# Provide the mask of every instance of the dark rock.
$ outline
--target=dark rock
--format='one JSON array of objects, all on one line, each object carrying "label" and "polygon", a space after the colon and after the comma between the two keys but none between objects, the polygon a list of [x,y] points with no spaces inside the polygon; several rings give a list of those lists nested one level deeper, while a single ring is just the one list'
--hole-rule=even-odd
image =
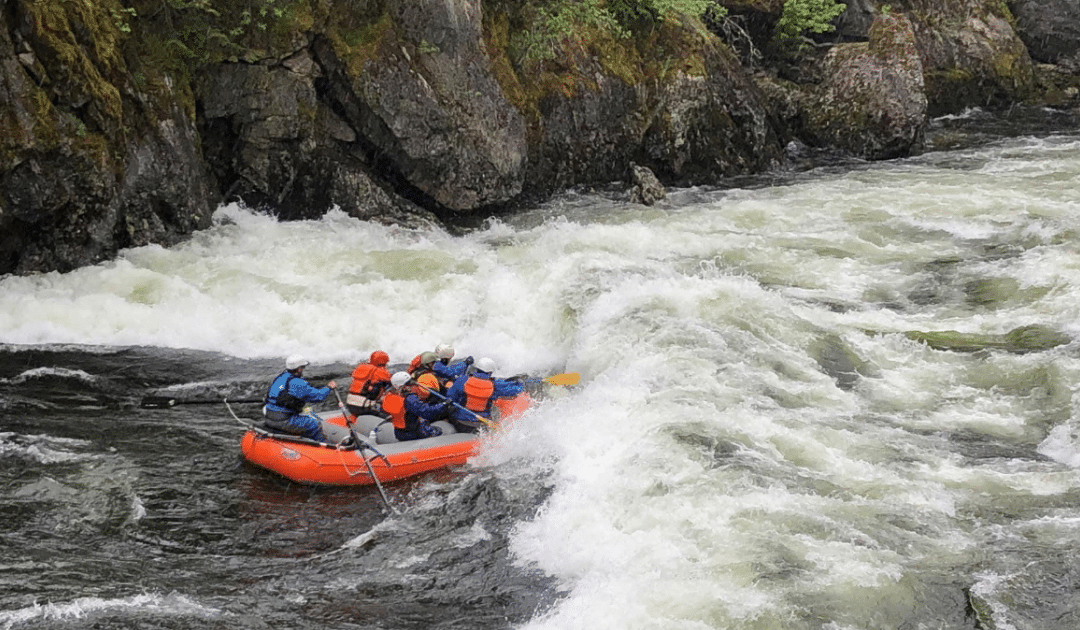
[{"label": "dark rock", "polygon": [[700,55],[701,68],[674,69],[657,87],[655,104],[649,103],[649,111],[654,112],[644,138],[644,147],[652,165],[666,177],[688,184],[711,183],[723,177],[762,171],[780,163],[784,145],[763,94],[730,50],[714,38],[701,37],[688,25],[678,35],[682,45]]},{"label": "dark rock", "polygon": [[317,195],[326,191],[326,185],[297,186],[326,166],[319,153],[327,147],[354,139],[352,129],[318,101],[314,82],[321,74],[308,52],[302,50],[279,63],[226,63],[213,67],[202,75],[196,85],[202,105],[201,134],[205,153],[213,166],[218,185],[228,196],[241,198],[250,205],[274,207],[281,218],[310,218],[320,216],[329,205]]},{"label": "dark rock", "polygon": [[1026,45],[1032,58],[1040,62],[1053,64],[1066,63],[1075,64],[1080,71],[1080,4],[1075,0],[1013,0],[1010,4],[1017,23],[1019,35]]},{"label": "dark rock", "polygon": [[[181,105],[183,99],[170,80],[151,68],[129,69],[111,46],[120,38],[113,17],[96,4],[61,5],[44,28],[39,6],[19,5],[0,14],[0,235],[0,274],[55,270],[65,271],[113,257],[120,248],[153,242],[167,244],[210,224],[210,209],[214,199],[207,181],[193,124]],[[154,84],[153,93],[136,90],[121,79],[137,72]],[[81,46],[74,33],[85,39],[95,35],[103,39],[100,47]]]},{"label": "dark rock", "polygon": [[631,161],[645,162],[662,179],[688,184],[712,183],[728,176],[760,171],[780,163],[782,156],[782,143],[764,97],[730,50],[718,40],[689,25],[665,24],[659,34],[665,49],[685,51],[686,57],[651,59],[645,77],[634,85],[606,70],[596,59],[582,56],[563,59],[560,79],[574,88],[546,93],[537,104],[539,120],[529,135],[540,139],[531,146],[527,187],[542,193],[586,183],[622,179]]},{"label": "dark rock", "polygon": [[119,248],[135,247],[154,243],[166,245],[174,244],[197,230],[210,227],[212,211],[218,199],[211,187],[199,149],[199,142],[194,123],[181,109],[179,97],[165,101],[172,106],[159,113],[163,118],[135,129],[128,141],[128,150],[117,196],[118,212],[113,229],[113,246]]},{"label": "dark rock", "polygon": [[1035,86],[1033,65],[1024,45],[1014,30],[1005,4],[994,0],[959,0],[942,4],[934,0],[904,0],[900,5],[912,21],[924,68],[929,112],[931,116],[960,112],[971,106],[1009,106],[1030,96]]},{"label": "dark rock", "polygon": [[[334,205],[361,219],[415,225],[467,220],[572,186],[622,180],[633,161],[648,167],[637,183],[643,204],[656,197],[660,180],[692,185],[765,170],[786,159],[804,161],[815,152],[839,149],[876,160],[919,150],[926,117],[975,105],[1009,105],[1022,98],[1066,108],[1078,100],[1077,6],[1068,0],[1013,0],[1023,42],[1000,0],[890,0],[849,0],[836,41],[865,38],[869,41],[835,46],[817,63],[816,52],[784,75],[762,71],[754,82],[733,50],[693,21],[664,21],[628,40],[588,41],[584,30],[556,58],[532,64],[510,59],[510,7],[476,0],[324,0],[262,32],[253,29],[227,62],[207,54],[193,81],[164,71],[139,45],[161,44],[152,28],[121,33],[126,23],[101,3],[15,1],[0,12],[0,273],[66,270],[108,258],[124,247],[153,243],[172,244],[209,224],[212,207],[223,198],[241,198],[287,219],[317,217]],[[739,19],[743,59],[755,63],[784,6],[782,0],[724,0]],[[1039,58],[1055,66],[1033,66],[1025,42]],[[166,8],[164,13],[181,21],[185,13]]]},{"label": "dark rock", "polygon": [[[953,0],[949,2],[934,0],[844,0],[848,7],[838,20],[839,35],[848,40],[869,37],[870,24],[877,15],[905,15],[911,22],[924,71],[929,113],[933,116],[958,112],[970,106],[1006,106],[1029,97],[1035,87],[1032,62],[1021,39],[1014,30],[1006,4],[997,0]],[[1043,20],[1060,25],[1057,32],[1063,32],[1071,19],[1074,27],[1077,23],[1066,7],[1072,0],[1019,0],[1009,4],[1019,11],[1030,12],[1032,21]],[[1027,18],[1019,20],[1022,30]],[[1029,2],[1038,7],[1023,7]]]},{"label": "dark rock", "polygon": [[837,33],[842,37],[849,40],[867,39],[870,27],[876,16],[882,13],[881,3],[876,0],[845,0],[846,8],[837,21]]},{"label": "dark rock", "polygon": [[666,193],[663,186],[650,169],[631,163],[630,167],[632,187],[630,191],[630,197],[632,201],[645,205],[651,206],[664,197]]},{"label": "dark rock", "polygon": [[480,0],[449,3],[426,0],[396,0],[387,4],[394,29],[384,29],[375,45],[377,53],[356,69],[330,46],[319,47],[320,62],[340,70],[331,77],[344,77],[351,85],[334,92],[342,99],[340,110],[351,113],[348,120],[379,156],[380,166],[438,206],[454,211],[467,211],[509,201],[522,190],[526,152],[525,127],[521,114],[510,105],[492,75],[491,64],[481,39]]},{"label": "dark rock", "polygon": [[868,43],[837,45],[830,50],[824,62],[822,86],[810,90],[803,106],[804,133],[817,145],[843,148],[858,156],[871,159],[884,159],[907,155],[921,148],[927,123],[927,104],[923,81],[923,71],[910,22],[902,15],[879,15],[870,29]]},{"label": "dark rock", "polygon": [[576,90],[570,94],[555,92],[542,96],[537,105],[540,122],[534,126],[540,139],[530,147],[526,182],[529,192],[540,195],[592,181],[614,181],[622,178],[627,165],[638,149],[646,122],[639,108],[638,92],[619,78],[608,75],[592,59],[578,59],[576,66],[580,73],[594,77],[593,86]]}]

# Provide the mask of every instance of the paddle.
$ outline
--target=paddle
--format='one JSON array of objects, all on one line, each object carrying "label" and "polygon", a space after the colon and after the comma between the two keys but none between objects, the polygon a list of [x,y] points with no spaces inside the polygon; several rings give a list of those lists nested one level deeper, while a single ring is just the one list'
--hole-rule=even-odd
[{"label": "paddle", "polygon": [[414,380],[410,380],[410,383],[414,383],[432,395],[448,402],[452,405],[472,415],[480,421],[491,430],[497,430],[498,426],[491,420],[455,402],[438,392],[421,385]]},{"label": "paddle", "polygon": [[[227,399],[201,400],[179,400],[175,398],[158,396],[150,396],[142,399],[141,404],[141,408],[170,408],[179,405],[220,404]],[[264,399],[260,398],[256,399],[235,399],[227,401],[234,403],[265,403]]]},{"label": "paddle", "polygon": [[575,385],[580,382],[580,373],[564,373],[550,376],[549,377],[525,379],[523,382],[528,383],[539,383],[541,382],[554,385],[562,385],[566,386]]},{"label": "paddle", "polygon": [[[336,388],[332,388],[338,401],[339,407],[342,411],[346,425],[356,445],[358,450],[366,448],[370,449],[374,454],[382,459],[389,469],[391,466],[389,460],[372,446],[363,441],[356,433],[354,428],[354,424],[347,409]],[[397,510],[391,505],[379,480],[371,464],[369,459],[360,454],[360,458],[363,459],[383,501],[392,514],[398,514]]]}]

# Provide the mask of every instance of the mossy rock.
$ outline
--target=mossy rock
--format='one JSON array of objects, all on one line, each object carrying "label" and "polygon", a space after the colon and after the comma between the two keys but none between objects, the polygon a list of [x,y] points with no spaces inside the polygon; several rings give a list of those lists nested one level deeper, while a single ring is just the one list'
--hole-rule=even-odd
[{"label": "mossy rock", "polygon": [[1042,325],[1030,325],[1015,329],[1003,335],[972,333],[963,333],[956,331],[910,331],[904,334],[907,338],[924,343],[937,350],[964,352],[975,352],[985,350],[1001,350],[1013,353],[1023,353],[1043,351],[1068,343],[1072,340],[1064,333]]},{"label": "mossy rock", "polygon": [[993,618],[993,609],[990,603],[981,596],[975,593],[971,589],[967,589],[968,602],[970,615],[974,617],[975,627],[979,630],[997,630],[997,626]]}]

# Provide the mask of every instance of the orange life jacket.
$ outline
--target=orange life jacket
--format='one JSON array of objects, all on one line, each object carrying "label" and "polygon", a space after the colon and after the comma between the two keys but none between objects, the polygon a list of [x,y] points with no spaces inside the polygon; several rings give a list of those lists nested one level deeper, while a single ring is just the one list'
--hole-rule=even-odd
[{"label": "orange life jacket", "polygon": [[385,388],[385,384],[390,382],[391,376],[385,368],[367,363],[357,365],[352,374],[352,380],[348,393],[352,395],[359,395],[375,401]]},{"label": "orange life jacket", "polygon": [[390,415],[394,427],[397,429],[405,430],[406,426],[405,413],[405,404],[404,397],[397,393],[387,393],[382,400],[382,406],[384,411]]},{"label": "orange life jacket", "polygon": [[494,391],[494,383],[490,380],[485,379],[473,376],[468,378],[463,387],[466,397],[464,406],[471,411],[479,413],[485,413],[489,411]]}]

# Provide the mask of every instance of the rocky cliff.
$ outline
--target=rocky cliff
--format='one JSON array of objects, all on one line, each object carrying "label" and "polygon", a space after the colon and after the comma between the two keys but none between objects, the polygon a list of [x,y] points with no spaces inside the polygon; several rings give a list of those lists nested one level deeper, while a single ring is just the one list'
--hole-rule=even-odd
[{"label": "rocky cliff", "polygon": [[920,151],[928,116],[973,105],[1005,106],[1022,101],[1077,107],[1076,3],[1046,0],[983,0],[953,2],[849,0],[835,35],[817,38],[795,58],[774,52],[770,33],[784,10],[781,0],[729,0],[729,17],[706,24],[690,18],[655,21],[623,38],[586,27],[548,44],[544,54],[532,54],[530,3],[514,0],[94,0],[9,0],[0,14],[0,274],[70,269],[112,257],[119,249],[150,243],[171,244],[208,225],[215,205],[236,197],[285,219],[317,217],[334,204],[355,217],[407,225],[438,223],[454,226],[572,186],[638,178],[645,166],[666,183],[696,184],[781,166],[790,143],[833,149],[876,160]]}]

